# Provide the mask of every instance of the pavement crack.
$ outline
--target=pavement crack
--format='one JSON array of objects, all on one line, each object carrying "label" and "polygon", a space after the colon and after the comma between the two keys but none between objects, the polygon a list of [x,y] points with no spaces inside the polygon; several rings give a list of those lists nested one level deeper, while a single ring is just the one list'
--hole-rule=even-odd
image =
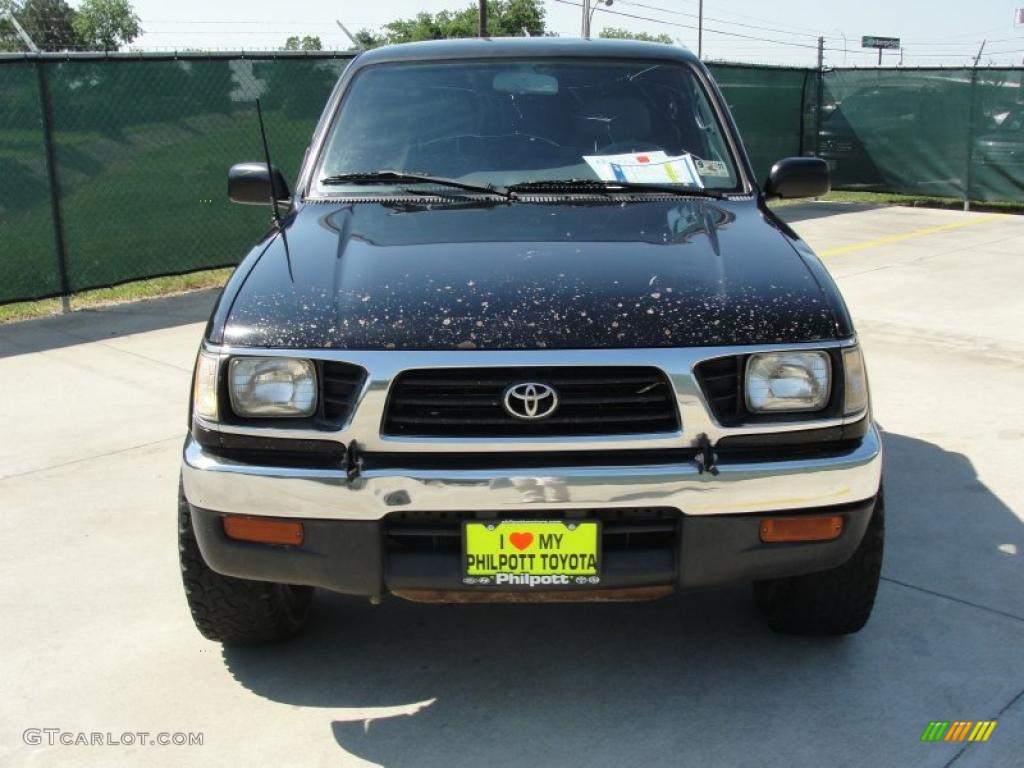
[{"label": "pavement crack", "polygon": [[882,576],[881,580],[907,588],[981,610],[996,614],[1024,623],[1024,617],[1019,616],[1002,610],[983,605],[908,583],[888,577]]},{"label": "pavement crack", "polygon": [[899,265],[889,264],[884,264],[873,267],[864,269],[854,272],[841,273],[837,271],[836,276],[840,279],[846,279],[874,273],[895,268]]},{"label": "pavement crack", "polygon": [[180,372],[191,372],[191,368],[176,365],[172,363],[118,347],[108,342],[100,341],[99,344],[105,348],[141,359],[146,361],[164,366]]},{"label": "pavement crack", "polygon": [[1020,239],[1020,233],[1016,233],[1005,237],[1000,237],[969,245],[959,246],[945,250],[940,250],[934,253],[924,254],[909,259],[892,266],[901,266],[916,265],[924,262],[928,262],[941,257],[967,252],[975,253],[982,247],[1006,242],[1012,240]]},{"label": "pavement crack", "polygon": [[934,253],[925,254],[899,262],[882,264],[867,268],[849,272],[835,272],[840,279],[852,278],[875,273],[880,271],[896,269],[903,269],[920,265],[940,257],[954,255],[965,252],[976,252],[981,246],[998,244],[1010,240],[1019,239],[1020,235],[1016,234],[1005,237],[1001,237],[978,244],[974,244],[967,246],[960,246],[950,249],[938,251]]},{"label": "pavement crack", "polygon": [[1024,689],[1022,689],[1003,707],[999,711],[996,716],[996,719],[1002,715],[1015,705],[1024,695]]},{"label": "pavement crack", "polygon": [[954,764],[964,753],[966,750],[967,746],[966,744],[961,746],[959,750],[955,753],[951,759],[942,766],[942,768],[948,768]]},{"label": "pavement crack", "polygon": [[84,344],[94,343],[106,349],[119,353],[125,354],[178,371],[188,372],[192,369],[176,365],[172,363],[122,348],[111,343],[106,339],[90,339],[65,330],[59,330],[60,333],[71,338],[77,339]]},{"label": "pavement crack", "polygon": [[1024,346],[1003,340],[985,336],[976,336],[947,333],[938,334],[932,329],[892,322],[861,320],[858,324],[858,330],[878,336],[884,335],[894,343],[918,346],[925,345],[937,347],[954,354],[971,357],[983,362],[1009,363],[1015,368],[1024,363]]},{"label": "pavement crack", "polygon": [[19,478],[38,473],[61,468],[85,462],[125,453],[175,440],[180,440],[182,436],[176,435],[172,437],[165,438],[89,456],[83,457],[52,465],[28,470],[21,472],[0,476],[0,482],[15,478]]},{"label": "pavement crack", "polygon": [[[109,339],[100,338],[96,339],[74,333],[62,328],[53,328],[52,333],[74,340],[80,344],[95,344],[103,348],[119,353],[128,355],[181,372],[190,372],[191,368],[177,365],[117,346],[111,343]],[[38,349],[31,345],[21,343],[12,338],[3,336],[4,341],[29,354],[35,353],[44,355],[51,354],[67,347],[65,346],[54,346],[42,349]]]},{"label": "pavement crack", "polygon": [[[999,718],[1019,701],[1024,695],[1024,689],[1022,689],[1005,705],[1000,709],[992,719],[998,721]],[[964,744],[956,754],[954,754],[950,760],[944,764],[942,768],[949,768],[963,755],[967,748],[968,744]]]}]

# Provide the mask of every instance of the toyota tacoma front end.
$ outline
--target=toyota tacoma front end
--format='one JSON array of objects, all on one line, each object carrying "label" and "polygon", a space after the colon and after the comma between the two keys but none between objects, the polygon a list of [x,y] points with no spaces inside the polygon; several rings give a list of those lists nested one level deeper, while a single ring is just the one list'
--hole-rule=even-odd
[{"label": "toyota tacoma front end", "polygon": [[680,48],[639,43],[534,39],[436,42],[384,48],[360,55],[344,72],[322,116],[293,192],[272,165],[251,163],[232,168],[229,191],[240,203],[285,198],[287,213],[241,263],[217,302],[197,358],[179,498],[181,559],[186,591],[196,624],[206,636],[230,644],[286,638],[303,626],[314,586],[378,601],[387,594],[420,601],[559,601],[651,599],[682,589],[749,581],[772,628],[789,633],[838,634],[860,630],[870,613],[879,577],[883,534],[880,436],[871,416],[864,361],[848,312],[830,276],[808,246],[764,205],[767,198],[816,195],[828,189],[827,167],[812,157],[783,159],[759,187],[722,97],[699,60]]}]

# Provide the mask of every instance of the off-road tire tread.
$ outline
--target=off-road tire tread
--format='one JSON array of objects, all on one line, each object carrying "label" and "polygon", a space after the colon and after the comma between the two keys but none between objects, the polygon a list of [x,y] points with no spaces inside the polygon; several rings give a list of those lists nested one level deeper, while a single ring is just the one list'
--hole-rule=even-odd
[{"label": "off-road tire tread", "polygon": [[776,632],[797,635],[843,635],[857,632],[864,627],[872,612],[880,577],[884,545],[884,502],[880,491],[872,516],[861,543],[851,558],[841,566],[826,571],[800,576],[756,582],[754,586],[755,599],[769,626]]},{"label": "off-road tire tread", "polygon": [[250,645],[281,641],[296,635],[305,623],[312,598],[313,588],[234,578],[215,573],[204,561],[194,534],[190,508],[182,490],[179,486],[178,517],[178,545],[182,578],[189,608],[196,626],[205,638],[228,645]]}]

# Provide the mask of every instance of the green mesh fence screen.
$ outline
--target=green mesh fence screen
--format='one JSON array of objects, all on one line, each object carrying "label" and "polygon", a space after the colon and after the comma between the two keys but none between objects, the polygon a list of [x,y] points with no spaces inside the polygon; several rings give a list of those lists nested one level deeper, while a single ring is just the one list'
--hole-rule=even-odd
[{"label": "green mesh fence screen", "polygon": [[57,294],[61,289],[54,240],[51,207],[37,70],[34,62],[6,63],[0,70],[0,302]]},{"label": "green mesh fence screen", "polygon": [[835,188],[949,196],[977,200],[1024,200],[1024,105],[1021,86],[1024,69],[964,69],[874,70],[837,70],[824,73],[820,128],[820,155],[830,163]]},{"label": "green mesh fence screen", "polygon": [[267,208],[231,205],[226,196],[226,170],[233,162],[263,158],[254,98],[261,98],[274,162],[293,180],[318,117],[343,65],[343,61],[291,59],[265,61],[237,60],[64,62],[53,67],[54,133],[70,287],[73,291],[137,278],[236,263],[270,221]]},{"label": "green mesh fence screen", "polygon": [[226,198],[226,170],[234,162],[263,159],[254,101],[260,97],[275,163],[293,180],[327,96],[347,62],[346,56],[332,57],[143,59],[0,61],[0,303],[62,293],[50,199],[37,67],[43,67],[51,114],[51,142],[57,180],[68,288],[72,292],[143,278],[236,264],[270,222],[267,208],[231,205]]},{"label": "green mesh fence screen", "polygon": [[904,192],[958,197],[965,191],[971,96],[970,72],[966,70],[843,70],[826,73],[820,133],[820,155],[829,162],[833,175],[833,185],[838,188]]},{"label": "green mesh fence screen", "polygon": [[[292,181],[330,89],[347,62],[345,54],[313,56],[149,56],[0,58],[0,303],[58,295],[63,291],[55,221],[60,222],[68,290],[77,291],[136,279],[237,263],[270,222],[267,209],[232,205],[226,199],[226,172],[231,163],[263,157],[253,101],[261,98],[275,162]],[[773,161],[787,156],[818,153],[831,163],[835,188],[931,194],[985,200],[1024,200],[1024,69],[878,69],[818,71],[714,63],[710,67],[736,119],[759,180],[763,181]],[[58,207],[54,216],[47,164],[44,103],[48,108]]]},{"label": "green mesh fence screen", "polygon": [[809,70],[755,67],[715,63],[708,65],[728,104],[742,136],[757,179],[763,182],[773,163],[782,158],[802,154],[803,148],[805,88],[815,73]]},{"label": "green mesh fence screen", "polygon": [[979,200],[1024,200],[1024,68],[1007,69],[985,69],[977,71],[972,106],[969,177],[970,197]]}]

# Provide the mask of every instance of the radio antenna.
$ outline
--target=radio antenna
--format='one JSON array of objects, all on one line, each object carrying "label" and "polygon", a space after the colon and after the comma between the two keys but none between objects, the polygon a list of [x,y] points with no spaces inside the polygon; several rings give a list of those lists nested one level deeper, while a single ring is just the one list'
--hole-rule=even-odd
[{"label": "radio antenna", "polygon": [[277,197],[276,178],[273,172],[263,116],[259,98],[256,98],[256,105],[258,118],[270,188],[270,200],[273,211],[274,222],[280,229],[281,223],[281,219],[278,206],[279,202]]}]

